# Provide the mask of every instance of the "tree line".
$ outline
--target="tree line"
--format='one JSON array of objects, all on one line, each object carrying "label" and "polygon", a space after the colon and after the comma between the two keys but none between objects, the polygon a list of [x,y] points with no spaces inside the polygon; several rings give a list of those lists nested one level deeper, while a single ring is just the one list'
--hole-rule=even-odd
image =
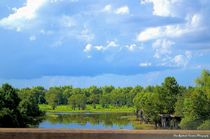
[{"label": "tree line", "polygon": [[[78,109],[85,110],[87,105],[91,105],[95,109],[97,105],[101,105],[103,108],[128,106],[126,107],[135,107],[136,111],[141,111],[143,114],[144,121],[157,125],[160,120],[160,114],[170,114],[182,117],[181,123],[179,124],[182,129],[210,129],[210,72],[207,70],[203,70],[200,77],[196,79],[196,87],[187,87],[179,85],[174,77],[166,77],[161,85],[143,87],[141,86],[129,87],[125,87],[103,86],[104,87],[91,86],[87,88],[77,88],[70,86],[51,87],[48,89],[43,88],[45,87],[38,86],[30,88],[14,89],[10,85],[6,84],[6,86],[10,86],[13,91],[9,93],[14,98],[18,98],[14,105],[10,106],[10,102],[5,101],[4,104],[0,104],[0,125],[2,121],[3,123],[2,116],[2,109],[9,106],[9,109],[15,106],[17,107],[18,111],[33,111],[35,113],[40,113],[38,108],[38,104],[46,104],[50,105],[53,110],[59,105],[69,105],[74,110]],[[5,84],[1,88],[0,103],[2,103],[2,98],[6,97],[8,92],[4,88]],[[6,96],[1,94],[5,94],[6,91]],[[26,113],[28,112],[21,112]]]},{"label": "tree line", "polygon": [[17,89],[13,88],[11,85],[7,84],[3,84],[0,88],[0,127],[31,127],[35,125],[40,121],[42,120],[42,116],[44,115],[44,112],[40,111],[40,110],[34,96],[31,94],[19,95]]}]

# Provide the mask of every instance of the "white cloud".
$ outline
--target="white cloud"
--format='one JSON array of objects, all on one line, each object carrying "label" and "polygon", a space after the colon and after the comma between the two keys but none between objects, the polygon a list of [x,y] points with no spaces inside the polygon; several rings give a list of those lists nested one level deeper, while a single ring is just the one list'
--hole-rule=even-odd
[{"label": "white cloud", "polygon": [[137,36],[137,40],[140,41],[146,41],[151,39],[155,39],[159,37],[160,35],[161,37],[161,28],[160,27],[156,27],[154,28],[149,28],[138,34],[140,35]]},{"label": "white cloud", "polygon": [[174,16],[175,13],[173,11],[174,5],[179,1],[177,0],[141,0],[141,4],[143,4],[152,3],[153,7],[153,15],[162,16]]},{"label": "white cloud", "polygon": [[105,12],[112,12],[112,5],[109,4],[107,5],[103,8],[104,13]]},{"label": "white cloud", "polygon": [[96,50],[100,51],[104,50],[104,47],[102,45],[98,45],[94,47]]},{"label": "white cloud", "polygon": [[203,19],[202,14],[198,13],[196,13],[192,15],[188,15],[186,18],[187,23],[185,24],[193,28],[197,28],[198,27],[202,24],[202,19],[203,21],[202,17]]},{"label": "white cloud", "polygon": [[137,46],[136,44],[131,44],[129,45],[124,46],[130,51],[141,50],[145,49],[141,46]]},{"label": "white cloud", "polygon": [[87,44],[84,49],[83,51],[86,52],[90,52],[91,51],[93,46],[91,44]]},{"label": "white cloud", "polygon": [[178,66],[181,67],[179,66],[184,66],[185,67],[188,63],[188,58],[187,60],[186,56],[182,55],[176,55],[173,60],[177,67]]},{"label": "white cloud", "polygon": [[130,10],[129,12],[129,7],[125,5],[126,6],[122,6],[117,8],[113,8],[111,4],[107,4],[109,5],[105,5],[102,11],[103,12],[109,13],[113,13],[118,15],[122,15],[129,14]]},{"label": "white cloud", "polygon": [[155,41],[152,45],[152,47],[155,52],[154,56],[155,58],[159,58],[163,56],[165,57],[166,56],[170,54],[171,54],[171,48],[175,43],[171,41],[164,39],[159,39]]},{"label": "white cloud", "polygon": [[126,45],[126,48],[130,51],[134,51],[137,46],[135,45],[137,44],[133,44],[129,45]]},{"label": "white cloud", "polygon": [[140,63],[139,66],[142,67],[148,67],[152,65],[150,62],[143,62],[145,63]]},{"label": "white cloud", "polygon": [[192,58],[192,54],[191,51],[185,51],[185,53],[183,54],[176,55],[172,60],[172,65],[174,62],[175,66],[180,67],[186,67],[191,59]]},{"label": "white cloud", "polygon": [[114,41],[107,41],[107,48],[111,47],[115,47],[120,46]]},{"label": "white cloud", "polygon": [[117,8],[115,11],[115,13],[120,15],[129,14],[129,10],[128,6],[124,6]]},{"label": "white cloud", "polygon": [[114,41],[109,41],[105,42],[108,43],[104,46],[102,45],[95,46],[94,48],[99,51],[104,51],[109,49],[118,47],[119,45]]},{"label": "white cloud", "polygon": [[23,7],[16,9],[14,13],[10,14],[9,16],[4,18],[0,20],[0,26],[2,26],[10,29],[14,29],[18,31],[21,31],[23,27],[24,28],[26,23],[27,23],[33,19],[37,17],[37,11],[48,1],[46,0],[27,0],[25,5]]},{"label": "white cloud", "polygon": [[108,41],[107,40],[106,45],[96,45],[88,44],[86,45],[84,50],[82,51],[87,52],[91,52],[92,50],[99,51],[105,51],[113,48],[117,48],[119,45],[114,41]]},{"label": "white cloud", "polygon": [[203,30],[204,28],[201,26],[202,22],[202,15],[198,14],[193,14],[195,15],[187,16],[186,19],[186,23],[184,24],[169,25],[165,26],[155,27],[148,28],[141,32],[137,35],[137,40],[142,42],[155,39],[162,38],[171,38],[180,37],[187,34],[194,32]]}]

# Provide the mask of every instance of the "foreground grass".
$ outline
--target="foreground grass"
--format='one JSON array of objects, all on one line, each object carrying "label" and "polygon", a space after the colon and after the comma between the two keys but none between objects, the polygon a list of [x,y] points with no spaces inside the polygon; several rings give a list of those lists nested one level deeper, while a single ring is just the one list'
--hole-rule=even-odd
[{"label": "foreground grass", "polygon": [[149,130],[154,130],[155,128],[156,127],[152,124],[146,123],[148,124],[142,123],[141,123],[139,119],[136,118],[136,116],[130,116],[128,119],[131,121],[134,128],[134,129]]},{"label": "foreground grass", "polygon": [[70,107],[72,106],[66,105],[60,105],[56,107],[57,108],[53,110],[51,107],[51,106],[44,104],[40,104],[39,107],[42,111],[49,112],[119,112],[117,113],[122,112],[134,112],[135,109],[132,107],[125,107],[127,106],[119,107],[109,106],[108,108],[104,108],[100,106],[102,105],[96,105],[96,109],[93,108],[92,105],[87,105],[85,110],[80,110],[78,109],[74,110]]}]

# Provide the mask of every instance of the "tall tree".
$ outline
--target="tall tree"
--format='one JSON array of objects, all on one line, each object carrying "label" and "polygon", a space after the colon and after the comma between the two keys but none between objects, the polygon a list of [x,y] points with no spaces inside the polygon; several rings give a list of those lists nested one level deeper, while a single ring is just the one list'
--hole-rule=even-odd
[{"label": "tall tree", "polygon": [[39,110],[38,105],[34,99],[35,98],[31,97],[26,99],[23,98],[22,100],[18,97],[17,90],[12,87],[11,85],[7,84],[3,84],[1,88],[0,86],[0,127],[27,127],[36,122],[37,122],[38,118],[44,114]]},{"label": "tall tree", "polygon": [[176,100],[177,102],[177,97],[181,92],[180,93],[180,88],[175,78],[173,77],[166,77],[163,83],[162,84],[162,88],[159,93],[159,99],[162,105],[163,109],[163,113],[173,114],[175,110],[174,111]]},{"label": "tall tree", "polygon": [[46,99],[47,103],[51,106],[53,110],[58,106],[56,105],[62,104],[62,100],[63,100],[62,96],[62,92],[60,88],[56,87],[51,87],[46,94]]},{"label": "tall tree", "polygon": [[[209,130],[210,128],[210,84],[210,72],[207,70],[203,70],[201,74],[201,76],[196,79],[196,85],[197,85],[195,89],[190,88],[188,91],[187,95],[184,95],[182,99],[184,99],[178,103],[182,103],[183,108],[182,106],[181,110],[183,114],[183,117],[181,121],[180,126],[184,129],[205,129]],[[177,107],[182,104],[177,104],[176,107]],[[178,113],[180,109],[179,109],[175,111],[177,112],[178,110]]]}]

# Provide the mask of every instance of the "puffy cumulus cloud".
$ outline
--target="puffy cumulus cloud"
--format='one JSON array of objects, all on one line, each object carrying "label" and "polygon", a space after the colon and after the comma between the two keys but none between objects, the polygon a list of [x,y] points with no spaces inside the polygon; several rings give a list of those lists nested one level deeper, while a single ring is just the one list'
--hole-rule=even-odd
[{"label": "puffy cumulus cloud", "polygon": [[192,57],[192,52],[187,50],[186,52],[185,50],[185,52],[181,54],[177,54],[172,57],[173,56],[163,59],[162,58],[162,62],[161,65],[165,66],[174,67],[186,67],[189,63]]},{"label": "puffy cumulus cloud", "polygon": [[83,51],[87,53],[96,52],[106,52],[108,51],[112,53],[120,53],[135,52],[139,52],[143,50],[145,48],[141,45],[138,45],[134,43],[128,44],[129,45],[124,45],[117,43],[116,39],[111,41],[106,41],[106,43],[104,44],[98,44],[94,45],[92,44],[88,44],[84,47]]},{"label": "puffy cumulus cloud", "polygon": [[0,20],[0,26],[2,26],[10,29],[14,29],[18,31],[20,31],[27,25],[25,24],[30,24],[29,22],[37,17],[37,14],[38,10],[49,0],[27,0],[24,6],[19,8],[15,10],[15,12],[11,14],[7,17],[4,18]]},{"label": "puffy cumulus cloud", "polygon": [[129,14],[130,11],[128,6],[126,5],[116,8],[113,8],[111,4],[106,4],[108,5],[105,5],[102,11],[108,13],[113,13],[119,15],[124,15]]},{"label": "puffy cumulus cloud", "polygon": [[92,44],[87,44],[84,49],[83,51],[86,52],[90,52],[91,51],[93,47]]},{"label": "puffy cumulus cloud", "polygon": [[162,38],[174,38],[181,37],[188,34],[197,32],[205,30],[205,27],[202,26],[202,18],[203,18],[201,14],[193,14],[195,15],[187,16],[186,19],[186,23],[182,24],[169,25],[157,27],[154,27],[148,28],[141,32],[137,35],[137,40],[142,42],[155,39]]},{"label": "puffy cumulus cloud", "polygon": [[209,9],[208,8],[210,4],[210,2],[207,0],[198,0],[191,2],[193,1],[183,0],[140,0],[141,4],[145,6],[149,5],[150,6],[149,4],[151,4],[153,9],[152,12],[154,16],[158,16],[169,17],[167,16],[174,17],[184,18],[188,15],[192,15],[198,12],[202,12],[207,13],[205,12],[209,13]]},{"label": "puffy cumulus cloud", "polygon": [[147,41],[151,39],[155,39],[161,36],[161,27],[156,27],[152,28],[149,28],[144,30],[143,32],[139,33],[138,37],[137,35],[137,40],[140,41]]},{"label": "puffy cumulus cloud", "polygon": [[[127,45],[122,45],[118,44],[115,40],[110,40],[112,41],[106,41],[106,43],[105,44],[101,44],[97,45],[88,44],[84,47],[83,51],[87,53],[93,52],[93,51],[98,52],[102,52],[109,51],[107,50],[114,52],[112,53],[124,52],[128,51],[133,52],[141,51],[145,48],[143,46],[139,46],[136,44],[135,43]],[[125,51],[122,50],[127,50]]]},{"label": "puffy cumulus cloud", "polygon": [[107,41],[107,48],[114,47],[120,46],[114,41]]},{"label": "puffy cumulus cloud", "polygon": [[152,63],[148,62],[142,62],[144,63],[140,63],[139,66],[142,67],[147,67],[152,66]]},{"label": "puffy cumulus cloud", "polygon": [[124,15],[125,14],[129,14],[129,10],[128,6],[123,6],[118,8],[115,10],[116,15],[117,14]]},{"label": "puffy cumulus cloud", "polygon": [[175,12],[174,14],[173,9],[175,6],[174,6],[177,2],[178,4],[178,0],[141,0],[141,4],[145,4],[150,3],[153,5],[153,15],[162,16],[175,16]]},{"label": "puffy cumulus cloud", "polygon": [[118,44],[114,41],[107,41],[105,45],[97,45],[87,44],[84,49],[83,51],[86,52],[91,52],[92,50],[99,51],[104,51],[108,50],[112,48],[115,48],[119,46],[119,44]]},{"label": "puffy cumulus cloud", "polygon": [[104,12],[112,12],[112,5],[110,4],[106,5],[105,6],[103,9]]},{"label": "puffy cumulus cloud", "polygon": [[155,41],[152,45],[152,47],[155,52],[154,56],[155,58],[159,58],[163,56],[165,57],[166,56],[171,54],[172,53],[171,49],[173,48],[171,48],[175,43],[169,40],[163,39],[159,39]]},{"label": "puffy cumulus cloud", "polygon": [[102,45],[96,45],[95,48],[97,51],[101,51],[105,49],[104,48]]},{"label": "puffy cumulus cloud", "polygon": [[176,65],[176,66],[180,67],[184,67],[188,64],[189,60],[189,58],[185,55],[176,55],[173,60],[173,61]]},{"label": "puffy cumulus cloud", "polygon": [[141,46],[137,46],[136,44],[129,44],[131,45],[127,45],[124,47],[128,49],[128,50],[132,52],[138,50],[143,50],[145,48]]},{"label": "puffy cumulus cloud", "polygon": [[[143,28],[141,32],[137,36],[138,41],[144,44],[151,44],[154,51],[154,57],[156,61],[157,65],[173,67],[194,67],[189,64],[193,64],[196,62],[191,62],[192,56],[196,57],[195,53],[201,53],[201,51],[209,49],[209,23],[208,19],[210,2],[208,1],[199,0],[194,2],[182,0],[162,0],[158,1],[154,0],[141,0],[141,6],[147,6],[147,4],[152,4],[152,8],[153,15],[149,15],[153,18],[156,16],[155,18],[174,19],[180,19],[183,21],[179,22],[160,24],[154,24],[146,28]],[[199,51],[194,51],[195,48]]]}]

